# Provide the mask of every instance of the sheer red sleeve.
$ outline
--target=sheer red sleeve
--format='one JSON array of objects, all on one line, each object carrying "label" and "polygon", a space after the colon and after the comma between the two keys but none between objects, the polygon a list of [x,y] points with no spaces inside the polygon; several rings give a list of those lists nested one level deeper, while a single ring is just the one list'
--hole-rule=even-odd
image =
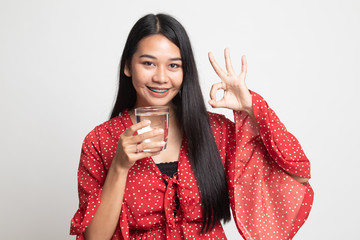
[{"label": "sheer red sleeve", "polygon": [[313,191],[310,184],[301,184],[289,176],[288,172],[304,177],[310,178],[310,163],[296,138],[287,131],[274,112],[260,95],[251,91],[255,116],[258,125],[244,112],[234,112],[235,126],[227,126],[229,130],[225,133],[228,140],[226,159],[226,168],[230,197],[230,202],[235,222],[240,234],[247,240],[254,239],[291,239],[302,225],[307,218],[312,205],[313,197]]}]

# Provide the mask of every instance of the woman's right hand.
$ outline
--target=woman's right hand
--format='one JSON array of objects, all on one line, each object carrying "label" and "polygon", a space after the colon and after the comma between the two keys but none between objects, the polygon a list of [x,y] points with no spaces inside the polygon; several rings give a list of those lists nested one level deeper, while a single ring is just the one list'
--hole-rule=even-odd
[{"label": "woman's right hand", "polygon": [[[117,147],[114,159],[112,164],[114,167],[126,170],[130,169],[134,165],[137,160],[147,157],[158,155],[165,144],[163,141],[159,142],[143,142],[143,140],[158,136],[164,133],[164,129],[154,129],[150,131],[141,134],[135,135],[133,134],[140,129],[150,125],[150,121],[145,120],[133,125],[124,131],[120,136]],[[143,152],[144,149],[151,150],[148,152]]]}]

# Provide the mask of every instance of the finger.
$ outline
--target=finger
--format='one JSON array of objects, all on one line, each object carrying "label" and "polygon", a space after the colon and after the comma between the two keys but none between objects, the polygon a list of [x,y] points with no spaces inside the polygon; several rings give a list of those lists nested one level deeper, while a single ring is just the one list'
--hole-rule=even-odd
[{"label": "finger", "polygon": [[146,120],[142,121],[138,123],[134,124],[124,131],[123,134],[126,136],[131,136],[137,131],[140,129],[150,125],[151,123],[151,121],[149,120]]},{"label": "finger", "polygon": [[227,74],[226,73],[218,64],[215,59],[212,53],[210,51],[208,54],[209,60],[214,70],[220,78],[222,78],[226,77]]},{"label": "finger", "polygon": [[166,143],[163,141],[159,141],[161,142],[144,142],[139,144],[135,144],[134,147],[134,151],[132,152],[143,152],[145,149],[147,153],[148,152],[157,152],[162,150]]},{"label": "finger", "polygon": [[221,82],[213,84],[211,89],[210,92],[210,96],[211,100],[217,101],[216,100],[216,95],[217,91],[221,89],[226,90],[225,87],[225,83]]},{"label": "finger", "polygon": [[219,100],[221,101],[209,100],[208,103],[214,108],[224,108],[226,107],[225,102],[225,100],[223,99]]},{"label": "finger", "polygon": [[227,72],[232,75],[235,75],[231,61],[230,54],[230,52],[228,48],[225,48],[224,53],[225,57],[225,61]]},{"label": "finger", "polygon": [[133,136],[129,142],[129,143],[133,143],[133,144],[144,141],[145,139],[149,139],[160,135],[164,134],[164,129],[158,128],[159,129],[154,129],[150,131],[140,134]]},{"label": "finger", "polygon": [[134,160],[138,160],[143,158],[155,156],[160,154],[160,151],[156,151],[158,152],[142,152],[134,154],[134,158],[133,158]]},{"label": "finger", "polygon": [[243,75],[245,79],[247,72],[247,62],[246,57],[247,56],[243,55],[241,61],[242,59],[242,66],[240,75]]}]

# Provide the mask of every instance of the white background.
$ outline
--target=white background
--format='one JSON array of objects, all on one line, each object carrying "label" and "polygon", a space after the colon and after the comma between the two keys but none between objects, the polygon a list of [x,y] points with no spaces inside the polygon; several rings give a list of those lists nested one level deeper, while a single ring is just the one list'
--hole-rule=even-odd
[{"label": "white background", "polygon": [[[218,80],[207,59],[207,51],[213,51],[218,61],[223,65],[223,49],[229,46],[236,71],[240,71],[240,59],[242,54],[247,54],[248,66],[247,84],[249,88],[262,95],[287,127],[299,140],[312,164],[312,176],[311,183],[315,192],[315,202],[309,218],[294,239],[360,239],[358,235],[360,209],[359,152],[359,115],[358,111],[360,35],[360,3],[355,0],[314,0],[292,1],[287,0],[257,1],[181,1],[98,1],[0,0],[0,102],[1,106],[0,143],[1,150],[0,185],[0,239],[74,239],[68,236],[70,221],[78,205],[76,175],[82,141],[87,133],[97,125],[107,120],[115,98],[119,60],[128,32],[138,18],[146,14],[163,12],[174,15],[185,26],[192,41],[204,95],[207,101],[210,86]],[[233,223],[225,226],[228,239],[241,239]],[[232,113],[226,110],[221,112],[232,118]]]}]

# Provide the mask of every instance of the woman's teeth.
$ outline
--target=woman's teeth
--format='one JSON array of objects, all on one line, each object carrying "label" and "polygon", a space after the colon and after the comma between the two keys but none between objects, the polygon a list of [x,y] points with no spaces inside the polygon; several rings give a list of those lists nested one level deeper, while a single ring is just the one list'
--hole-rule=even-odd
[{"label": "woman's teeth", "polygon": [[160,90],[161,89],[156,89],[149,87],[148,88],[152,91],[158,93],[163,93],[167,91],[168,91],[168,89],[164,89]]}]

